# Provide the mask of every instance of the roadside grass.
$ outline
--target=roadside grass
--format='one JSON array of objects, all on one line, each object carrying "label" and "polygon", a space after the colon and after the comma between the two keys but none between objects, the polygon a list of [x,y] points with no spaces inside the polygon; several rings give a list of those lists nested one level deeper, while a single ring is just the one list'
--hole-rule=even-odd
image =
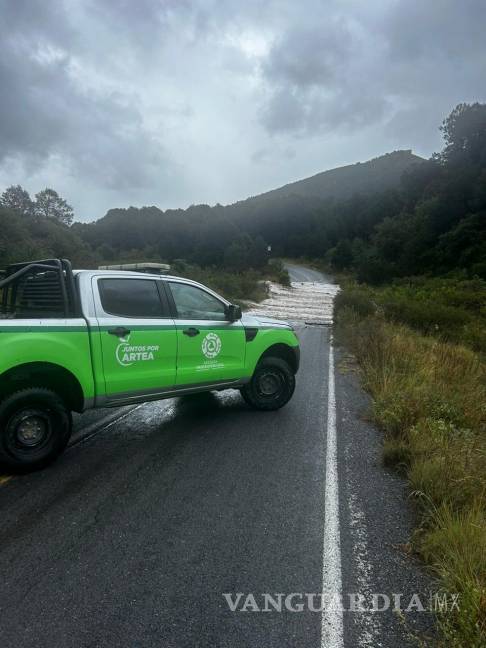
[{"label": "roadside grass", "polygon": [[[439,576],[444,591],[459,594],[459,610],[438,615],[444,646],[478,648],[486,645],[486,368],[482,345],[477,336],[466,337],[465,344],[456,344],[462,320],[444,316],[441,309],[434,310],[442,317],[440,327],[427,325],[427,334],[423,328],[423,317],[412,329],[409,314],[420,302],[420,297],[412,295],[413,306],[407,311],[406,298],[399,287],[404,323],[390,305],[396,293],[396,288],[375,289],[350,283],[336,299],[336,338],[350,349],[358,359],[365,387],[373,397],[372,418],[384,432],[383,460],[385,465],[396,468],[408,478],[411,493],[417,503],[417,524],[412,541],[414,548]],[[448,300],[448,308],[467,312],[469,324],[477,325],[485,315],[476,286],[472,294],[457,295],[457,286],[450,291],[458,297],[457,304]],[[430,307],[432,296],[429,285],[423,309]]]},{"label": "roadside grass", "polygon": [[445,341],[454,342],[468,346],[476,351],[486,353],[486,281],[479,278],[469,279],[458,275],[438,278],[413,277],[397,280],[391,284],[379,288],[357,283],[346,277],[340,277],[340,282],[345,288],[338,298],[338,306],[342,306],[346,303],[362,313],[365,307],[370,312],[380,311],[386,319],[393,322],[405,324],[422,333],[435,336]]},{"label": "roadside grass", "polygon": [[171,266],[171,274],[188,278],[206,285],[222,295],[230,301],[242,305],[246,302],[260,302],[268,296],[268,291],[264,280],[270,280],[288,286],[290,282],[288,273],[279,260],[273,260],[260,270],[249,269],[239,272],[226,270],[218,267],[201,267],[182,260],[175,260]]}]

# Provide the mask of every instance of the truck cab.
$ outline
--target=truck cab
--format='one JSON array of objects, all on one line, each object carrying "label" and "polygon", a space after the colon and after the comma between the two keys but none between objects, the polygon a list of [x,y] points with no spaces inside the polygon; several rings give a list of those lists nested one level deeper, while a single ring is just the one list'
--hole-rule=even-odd
[{"label": "truck cab", "polygon": [[239,389],[248,405],[263,410],[274,410],[285,405],[292,396],[299,359],[298,340],[290,324],[274,320],[244,316],[239,306],[232,304],[209,288],[191,280],[174,276],[107,269],[73,271],[68,260],[51,259],[10,265],[1,281],[0,358],[0,462],[13,469],[34,469],[46,465],[66,447],[71,431],[71,412],[96,407],[113,407],[211,390]]}]

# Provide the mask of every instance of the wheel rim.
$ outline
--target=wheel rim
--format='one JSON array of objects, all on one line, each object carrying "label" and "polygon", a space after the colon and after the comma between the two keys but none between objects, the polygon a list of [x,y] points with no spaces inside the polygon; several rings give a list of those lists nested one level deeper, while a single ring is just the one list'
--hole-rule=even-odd
[{"label": "wheel rim", "polygon": [[46,438],[48,433],[48,425],[46,420],[40,416],[33,414],[26,414],[19,422],[16,429],[16,434],[17,440],[20,444],[29,447],[39,446]]},{"label": "wheel rim", "polygon": [[37,409],[26,409],[18,412],[12,416],[7,425],[7,443],[10,454],[19,458],[24,457],[33,457],[43,453],[44,449],[48,446],[52,436],[52,430],[50,418],[47,412]]},{"label": "wheel rim", "polygon": [[283,386],[283,382],[281,374],[276,371],[272,370],[263,372],[258,378],[257,387],[258,392],[261,397],[271,399],[276,398],[281,394]]}]

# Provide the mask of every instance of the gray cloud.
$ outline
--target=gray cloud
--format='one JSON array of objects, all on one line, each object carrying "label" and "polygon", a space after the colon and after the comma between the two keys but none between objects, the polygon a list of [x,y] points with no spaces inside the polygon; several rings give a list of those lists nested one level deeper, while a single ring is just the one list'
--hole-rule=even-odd
[{"label": "gray cloud", "polygon": [[[304,31],[299,23],[291,25],[273,46],[262,68],[267,94],[261,109],[261,121],[272,134],[287,132],[302,135],[335,129],[351,131],[382,123],[391,136],[393,127],[398,129],[397,136],[417,119],[428,125],[431,120],[435,123],[459,101],[477,98],[482,89],[481,80],[486,70],[486,51],[483,26],[486,22],[486,6],[482,0],[469,0],[459,3],[454,0],[446,0],[442,3],[425,3],[420,0],[402,0],[393,4],[381,3],[382,11],[374,12],[372,3],[368,14],[335,5],[333,18],[325,20],[323,15]],[[435,134],[429,133],[429,143],[437,140]],[[421,124],[417,124],[417,131],[422,131]]]},{"label": "gray cloud", "polygon": [[363,65],[375,66],[374,56],[378,49],[377,43],[373,45],[371,54],[362,26],[357,26],[354,17],[343,14],[336,5],[334,15],[320,11],[315,4],[314,20],[307,20],[308,24],[293,23],[275,42],[262,66],[262,72],[267,88],[268,96],[261,109],[261,121],[270,132],[281,133],[287,131],[302,135],[338,128],[356,129],[378,120],[382,117],[386,107],[386,97],[376,91],[375,77],[363,78]]},{"label": "gray cloud", "polygon": [[390,52],[393,60],[401,61],[405,60],[412,64],[420,60],[433,58],[438,62],[446,59],[456,67],[462,67],[466,61],[484,64],[485,51],[484,44],[484,27],[486,23],[486,4],[481,0],[442,0],[440,4],[433,2],[423,2],[419,0],[401,0],[391,11],[387,12],[384,27],[389,43]]},{"label": "gray cloud", "polygon": [[198,202],[230,202],[337,165],[369,158],[398,147],[411,148],[426,156],[440,147],[439,122],[460,101],[485,100],[486,50],[483,31],[486,20],[486,6],[482,0],[445,0],[440,3],[411,0],[337,1],[239,0],[93,0],[46,2],[39,0],[0,0],[0,187],[17,182],[36,192],[48,183],[66,195],[81,218],[100,217],[108,207],[132,204],[158,204],[162,207],[176,207]]},{"label": "gray cloud", "polygon": [[347,60],[352,55],[351,42],[351,36],[345,24],[339,20],[325,26],[298,28],[290,30],[276,42],[263,66],[265,76],[272,79],[275,83],[290,84],[297,90],[301,90],[318,86],[324,87],[337,84],[339,74],[345,69]]},{"label": "gray cloud", "polygon": [[154,170],[160,171],[167,162],[163,148],[153,135],[144,128],[142,116],[138,109],[139,99],[134,93],[124,94],[109,88],[96,88],[84,89],[78,84],[73,70],[80,47],[79,39],[73,30],[61,5],[27,3],[4,3],[5,11],[0,33],[2,44],[2,56],[0,60],[0,86],[3,90],[0,105],[0,163],[13,157],[21,159],[27,169],[43,164],[52,156],[62,156],[70,173],[94,176],[108,188],[147,187],[153,180]]}]

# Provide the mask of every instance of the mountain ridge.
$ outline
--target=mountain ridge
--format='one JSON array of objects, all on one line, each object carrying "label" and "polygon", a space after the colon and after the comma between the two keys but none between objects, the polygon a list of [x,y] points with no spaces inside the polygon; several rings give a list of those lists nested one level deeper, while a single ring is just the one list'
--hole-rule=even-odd
[{"label": "mountain ridge", "polygon": [[227,206],[240,205],[251,201],[279,197],[298,196],[308,198],[332,198],[338,200],[349,198],[356,194],[370,194],[385,190],[397,185],[403,173],[415,164],[424,163],[425,159],[414,154],[411,149],[399,149],[365,161],[332,168],[264,192],[235,202]]}]

